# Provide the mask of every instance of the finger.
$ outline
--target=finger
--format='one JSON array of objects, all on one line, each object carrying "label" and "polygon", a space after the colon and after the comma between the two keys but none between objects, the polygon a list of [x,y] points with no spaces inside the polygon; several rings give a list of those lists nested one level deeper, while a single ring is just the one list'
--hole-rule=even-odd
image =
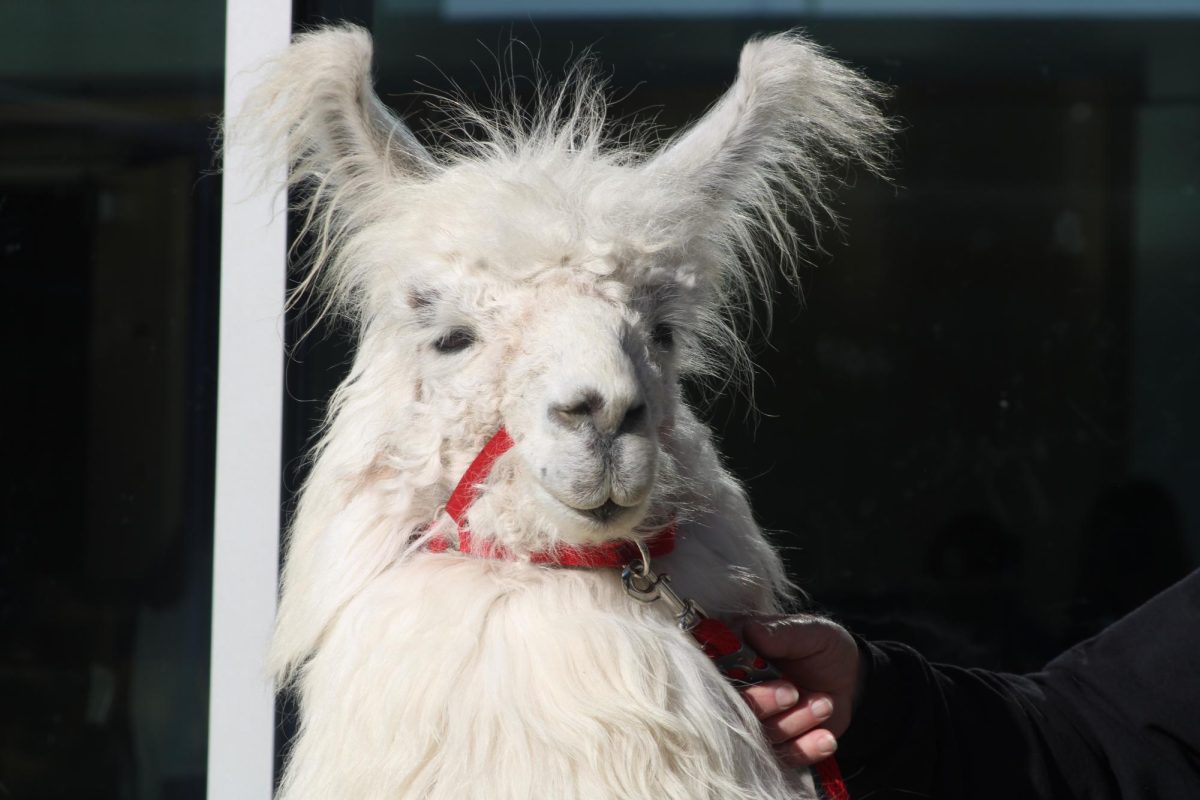
[{"label": "finger", "polygon": [[800,694],[794,685],[785,681],[770,681],[748,687],[741,692],[743,697],[759,719],[765,719],[793,707],[799,702]]},{"label": "finger", "polygon": [[834,754],[837,749],[837,742],[832,733],[823,729],[817,729],[799,738],[775,745],[776,755],[786,764],[790,766],[809,766],[824,760]]},{"label": "finger", "polygon": [[777,744],[801,737],[817,727],[830,718],[833,711],[833,705],[827,697],[817,696],[806,703],[763,720],[763,729],[769,741]]},{"label": "finger", "polygon": [[831,637],[836,636],[834,626],[822,618],[810,616],[793,616],[756,620],[746,623],[744,635],[748,645],[768,659],[800,660],[824,652],[830,645]]}]

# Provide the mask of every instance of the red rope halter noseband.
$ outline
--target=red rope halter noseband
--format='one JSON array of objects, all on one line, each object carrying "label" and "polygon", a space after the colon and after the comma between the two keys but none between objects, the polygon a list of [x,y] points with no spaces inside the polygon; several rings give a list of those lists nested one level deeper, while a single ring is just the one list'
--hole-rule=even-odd
[{"label": "red rope halter noseband", "polygon": [[[497,459],[515,444],[505,428],[500,428],[478,453],[460,479],[444,508],[457,526],[457,547],[442,534],[431,538],[427,547],[434,552],[456,550],[467,555],[511,561],[513,556],[507,549],[488,540],[475,540],[467,524],[467,512],[477,496],[479,488],[490,472]],[[585,546],[559,545],[549,550],[533,552],[529,557],[531,563],[549,566],[592,568],[611,567],[620,568],[639,556],[639,550],[631,541],[611,540],[599,544]],[[659,557],[674,551],[676,526],[672,523],[644,542],[650,557]]]}]

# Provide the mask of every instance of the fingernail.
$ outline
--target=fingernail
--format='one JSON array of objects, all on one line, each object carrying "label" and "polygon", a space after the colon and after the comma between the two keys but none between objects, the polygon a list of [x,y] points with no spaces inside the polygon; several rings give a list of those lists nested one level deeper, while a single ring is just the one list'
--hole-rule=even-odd
[{"label": "fingernail", "polygon": [[833,710],[833,706],[830,700],[825,698],[821,698],[814,702],[810,708],[814,716],[819,719],[824,719],[832,715]]},{"label": "fingernail", "polygon": [[787,684],[777,688],[775,692],[776,702],[781,709],[789,708],[795,705],[799,699],[799,692],[794,686]]},{"label": "fingernail", "polygon": [[837,742],[832,734],[827,734],[820,738],[816,745],[817,753],[823,756],[828,756],[833,754],[837,749]]}]

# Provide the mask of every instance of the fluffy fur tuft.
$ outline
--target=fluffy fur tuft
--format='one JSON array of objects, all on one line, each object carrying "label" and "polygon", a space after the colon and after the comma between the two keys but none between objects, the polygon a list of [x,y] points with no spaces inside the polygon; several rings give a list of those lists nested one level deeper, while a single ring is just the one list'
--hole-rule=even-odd
[{"label": "fluffy fur tuft", "polygon": [[[458,101],[429,149],[377,99],[370,82],[371,40],[363,30],[343,25],[299,35],[231,125],[231,134],[259,142],[265,164],[284,157],[303,217],[308,271],[300,293],[314,291],[356,323],[359,340],[352,373],[336,392],[290,532],[270,668],[279,685],[299,691],[302,725],[282,783],[280,798],[789,798],[806,791],[804,776],[782,771],[746,707],[662,608],[630,601],[613,572],[539,568],[521,559],[538,548],[647,537],[669,517],[679,520],[679,549],[659,564],[682,593],[726,620],[778,608],[791,592],[779,558],[754,521],[741,486],[723,469],[708,432],[682,401],[679,382],[686,375],[727,374],[746,358],[733,319],[796,265],[795,212],[814,223],[831,217],[829,172],[855,160],[877,169],[888,125],[876,109],[880,90],[794,33],[748,43],[735,84],[705,116],[654,154],[639,136],[611,134],[602,88],[584,63],[558,88],[541,87],[532,112],[504,102],[487,112]],[[430,532],[447,530],[442,505],[475,452],[503,424],[517,443],[497,464],[469,516],[474,535],[502,544],[518,561],[499,563],[424,551]]]},{"label": "fluffy fur tuft", "polygon": [[[760,307],[769,327],[777,276],[798,288],[803,240],[792,221],[798,218],[808,223],[814,246],[822,223],[838,221],[831,203],[834,177],[856,163],[880,175],[886,163],[887,144],[894,125],[877,108],[886,95],[884,88],[827,56],[821,48],[794,31],[749,42],[742,51],[735,83],[704,117],[675,137],[649,164],[648,171],[659,180],[675,184],[680,194],[700,201],[688,209],[694,235],[708,237],[717,257],[716,270],[725,282],[719,307],[741,311],[747,316]],[[743,341],[735,313],[711,340],[716,352],[727,352]],[[739,347],[740,364],[750,365]]]}]

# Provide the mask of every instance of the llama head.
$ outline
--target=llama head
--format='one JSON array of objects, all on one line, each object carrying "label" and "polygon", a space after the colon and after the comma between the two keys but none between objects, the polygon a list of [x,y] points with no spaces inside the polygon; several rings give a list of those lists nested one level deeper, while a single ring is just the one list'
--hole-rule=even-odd
[{"label": "llama head", "polygon": [[[305,286],[357,321],[360,341],[352,374],[336,395],[318,462],[322,506],[336,507],[372,487],[393,487],[387,536],[404,538],[432,519],[477,449],[502,425],[517,442],[494,469],[491,481],[471,512],[470,525],[519,552],[560,542],[578,543],[636,536],[672,510],[673,493],[690,477],[672,447],[681,376],[714,368],[727,373],[739,359],[739,345],[728,324],[729,312],[772,284],[773,273],[788,273],[798,247],[789,218],[826,215],[828,169],[856,160],[875,167],[888,125],[876,108],[877,88],[793,32],[747,43],[734,85],[699,121],[652,153],[644,142],[613,139],[605,130],[603,96],[582,71],[559,90],[544,91],[536,110],[481,112],[460,104],[460,129],[474,131],[429,149],[380,102],[370,86],[371,41],[364,30],[342,25],[299,36],[243,110],[233,133],[246,129],[264,141],[267,153],[289,153],[290,181],[299,190],[313,248]],[[292,538],[291,564],[327,532],[300,519]]]}]

